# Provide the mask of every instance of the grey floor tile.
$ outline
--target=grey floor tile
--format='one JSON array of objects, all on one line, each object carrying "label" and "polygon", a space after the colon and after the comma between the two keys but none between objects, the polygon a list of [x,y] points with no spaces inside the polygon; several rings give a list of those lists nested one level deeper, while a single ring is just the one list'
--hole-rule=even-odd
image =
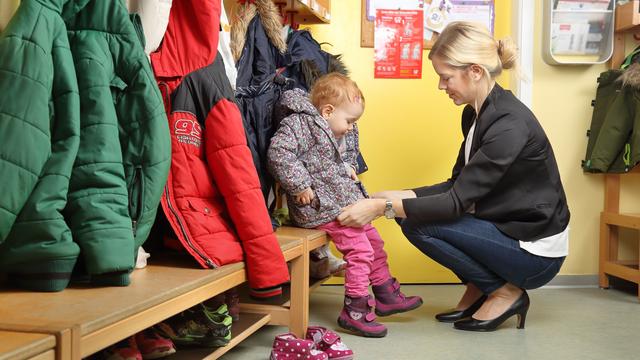
[{"label": "grey floor tile", "polygon": [[[640,359],[640,305],[636,296],[616,290],[603,290],[595,288],[546,288],[530,291],[531,305],[527,318],[525,330],[517,330],[515,316],[504,323],[497,331],[490,333],[473,333],[454,330],[450,324],[440,323],[434,320],[433,315],[454,305],[464,288],[458,285],[417,285],[402,287],[407,295],[421,295],[426,302],[422,307],[410,313],[396,315],[381,319],[390,330],[386,338],[372,339],[355,336],[339,330],[335,322],[342,305],[343,288],[339,286],[323,286],[311,293],[310,312],[310,323],[331,328],[339,332],[344,342],[355,351],[356,359],[476,359],[480,360],[571,359],[587,360],[594,359]],[[222,359],[233,360],[259,360],[268,359],[274,335],[288,331],[283,327],[268,326],[262,329],[225,355]]]}]

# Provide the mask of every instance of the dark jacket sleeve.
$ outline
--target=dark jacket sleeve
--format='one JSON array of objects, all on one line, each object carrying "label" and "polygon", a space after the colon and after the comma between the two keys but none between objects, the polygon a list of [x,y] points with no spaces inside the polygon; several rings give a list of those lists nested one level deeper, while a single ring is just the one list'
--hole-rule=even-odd
[{"label": "dark jacket sleeve", "polygon": [[[463,214],[470,206],[493,190],[502,177],[516,159],[526,144],[528,137],[528,128],[513,115],[505,114],[495,121],[480,140],[480,146],[465,166],[460,166],[464,161],[464,145],[461,149],[454,171],[455,177],[451,186],[448,191],[438,194],[426,195],[421,197],[403,200],[403,206],[408,218],[424,221],[435,221],[453,219]],[[418,190],[422,194],[429,194],[428,190]],[[447,185],[438,184],[434,188],[443,188]],[[462,153],[462,163],[460,160]]]}]

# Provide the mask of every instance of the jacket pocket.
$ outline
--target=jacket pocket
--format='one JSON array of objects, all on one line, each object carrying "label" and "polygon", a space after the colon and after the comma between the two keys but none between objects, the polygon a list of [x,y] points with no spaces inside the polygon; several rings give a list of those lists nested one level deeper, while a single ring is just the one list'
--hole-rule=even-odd
[{"label": "jacket pocket", "polygon": [[114,76],[111,80],[109,86],[110,84],[110,86],[113,102],[115,104],[119,103],[120,100],[124,95],[128,86],[120,77],[114,74]]},{"label": "jacket pocket", "polygon": [[129,197],[129,213],[132,223],[132,227],[134,238],[136,235],[137,227],[138,223],[142,216],[144,204],[144,178],[141,166],[136,166],[134,170],[128,193]]},{"label": "jacket pocket", "polygon": [[192,198],[188,200],[188,202],[189,206],[192,210],[201,214],[208,217],[211,217],[215,215],[214,209],[210,206],[204,201],[200,199],[194,198]]}]

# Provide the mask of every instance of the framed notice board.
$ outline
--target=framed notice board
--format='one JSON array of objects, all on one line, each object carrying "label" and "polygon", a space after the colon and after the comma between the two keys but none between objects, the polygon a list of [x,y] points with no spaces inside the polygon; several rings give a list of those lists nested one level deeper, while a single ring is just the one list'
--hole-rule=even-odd
[{"label": "framed notice board", "polygon": [[[481,22],[493,33],[495,14],[494,0],[397,0],[393,1],[385,0],[361,0],[361,47],[374,47],[375,13],[374,1],[376,4],[388,2],[399,8],[414,8],[420,4],[425,10],[425,24],[429,27],[439,22],[443,26],[450,21],[463,20]],[[438,33],[429,31],[425,28],[425,37],[423,45],[423,49],[430,49],[437,39]],[[434,12],[432,11],[434,7],[446,8],[446,15],[434,19]],[[439,31],[437,27],[433,27],[434,30]]]},{"label": "framed notice board", "polygon": [[[361,47],[374,48],[374,39],[375,19],[371,20],[367,13],[369,9],[368,7],[371,0],[361,0]],[[427,41],[424,41],[423,48],[429,50],[437,38],[437,34],[434,34],[431,40]],[[430,3],[432,0],[424,0],[425,5]]]}]

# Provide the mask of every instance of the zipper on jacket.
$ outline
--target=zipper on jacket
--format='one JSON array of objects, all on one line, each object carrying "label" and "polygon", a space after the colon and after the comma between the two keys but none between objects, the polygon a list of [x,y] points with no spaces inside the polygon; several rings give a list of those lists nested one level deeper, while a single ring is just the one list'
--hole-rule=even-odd
[{"label": "zipper on jacket", "polygon": [[193,244],[187,235],[181,220],[177,213],[177,211],[173,208],[169,194],[168,186],[165,186],[165,195],[168,207],[172,213],[172,214],[177,221],[183,236],[189,247],[195,251],[205,262],[208,266],[214,269],[218,267],[205,255],[200,252]]},{"label": "zipper on jacket", "polygon": [[134,170],[133,176],[128,196],[129,198],[129,213],[132,223],[132,228],[134,239],[136,236],[137,230],[137,226],[141,216],[143,203],[142,199],[143,195],[142,176],[142,170],[141,166],[137,166]]}]

